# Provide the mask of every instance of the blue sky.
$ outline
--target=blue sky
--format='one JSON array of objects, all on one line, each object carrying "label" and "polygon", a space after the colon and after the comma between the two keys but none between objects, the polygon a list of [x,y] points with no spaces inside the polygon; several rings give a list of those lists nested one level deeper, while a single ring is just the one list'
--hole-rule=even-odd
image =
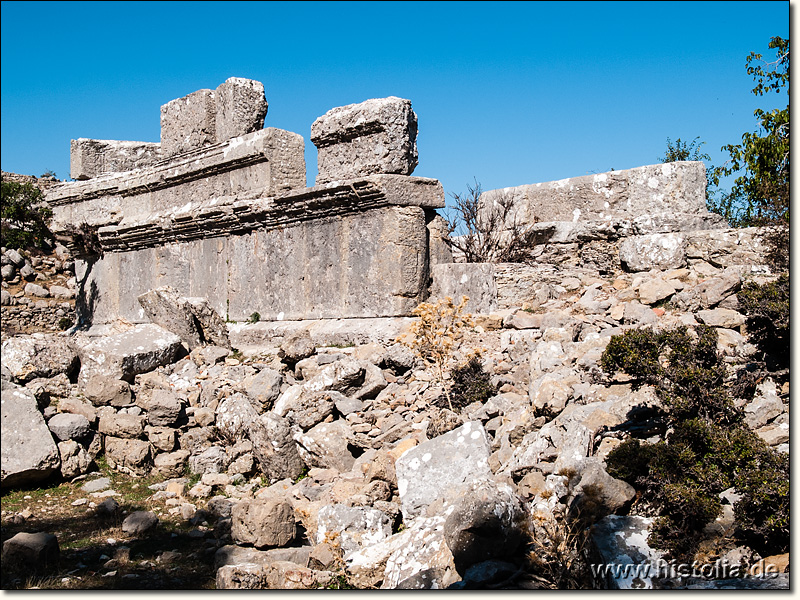
[{"label": "blue sky", "polygon": [[666,138],[690,140],[699,135],[715,165],[726,160],[721,145],[740,142],[742,132],[755,129],[754,109],[786,105],[785,97],[754,97],[744,61],[751,50],[767,54],[770,36],[789,36],[789,2],[556,2],[470,3],[138,2],[3,2],[1,69],[2,170],[37,175],[52,169],[61,180],[69,177],[69,140],[79,138],[160,141],[160,105],[198,89],[216,87],[231,75],[263,81],[270,108],[265,125],[294,131],[306,138],[306,159],[310,185],[316,173],[316,150],[308,139],[312,121],[333,107],[391,95],[410,99],[419,119],[419,165],[414,174],[441,179],[447,193],[463,192],[475,177],[486,190],[652,164],[665,152]]}]

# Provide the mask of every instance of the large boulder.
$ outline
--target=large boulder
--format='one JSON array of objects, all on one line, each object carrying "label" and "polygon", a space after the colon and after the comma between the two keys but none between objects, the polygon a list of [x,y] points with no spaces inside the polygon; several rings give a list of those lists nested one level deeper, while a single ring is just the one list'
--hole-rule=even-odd
[{"label": "large boulder", "polygon": [[132,382],[136,375],[153,370],[160,366],[171,364],[176,358],[181,348],[181,341],[178,336],[156,325],[145,324],[135,326],[123,333],[96,338],[88,337],[75,337],[74,343],[81,362],[81,378],[85,383],[91,375],[96,374]]},{"label": "large boulder", "polygon": [[454,430],[423,443],[409,450],[398,459],[395,464],[398,492],[400,497],[404,518],[407,519],[424,513],[425,509],[437,499],[456,494],[475,483],[490,480],[492,475],[488,462],[491,450],[487,434],[480,422],[470,421]]},{"label": "large boulder", "polygon": [[293,508],[291,504],[285,500],[272,498],[264,499],[245,499],[237,503],[232,509],[232,523],[231,534],[235,542],[239,544],[250,544],[258,548],[286,546],[295,538],[297,531]]},{"label": "large boulder", "polygon": [[58,566],[60,554],[59,545],[55,535],[43,532],[32,533],[20,532],[4,542],[2,549],[2,560],[4,575],[8,573],[25,574],[31,575],[36,574],[42,574],[54,571]]},{"label": "large boulder", "polygon": [[373,508],[357,506],[353,507],[339,504],[325,506],[319,510],[317,519],[316,544],[328,541],[335,541],[342,550],[344,558],[364,547],[372,545],[384,540],[392,535],[391,521],[386,514]]},{"label": "large boulder", "polygon": [[177,335],[191,350],[206,343],[231,348],[224,320],[210,307],[204,298],[185,298],[175,289],[169,286],[165,286],[147,292],[138,297],[139,302],[152,322]]},{"label": "large boulder", "polygon": [[39,333],[28,336],[16,336],[6,339],[2,344],[2,363],[10,372],[14,379],[20,382],[26,382],[38,378],[51,378],[63,373],[71,376],[79,366],[78,355],[71,347],[67,338],[61,335],[43,334]]},{"label": "large boulder", "polygon": [[292,431],[287,420],[271,412],[266,412],[247,424],[247,433],[253,445],[253,451],[262,472],[269,480],[275,481],[287,478],[295,479],[303,472],[304,464],[292,435]]},{"label": "large boulder", "polygon": [[2,487],[30,484],[46,479],[57,471],[60,467],[59,451],[34,397],[29,391],[14,384],[3,381],[2,394],[2,444],[0,444],[2,456]]},{"label": "large boulder", "polygon": [[460,573],[464,573],[470,566],[489,559],[500,559],[513,556],[524,537],[521,527],[523,508],[520,500],[508,484],[499,484],[491,481],[477,483],[465,489],[445,521],[444,530],[444,537],[453,556],[455,566]]}]

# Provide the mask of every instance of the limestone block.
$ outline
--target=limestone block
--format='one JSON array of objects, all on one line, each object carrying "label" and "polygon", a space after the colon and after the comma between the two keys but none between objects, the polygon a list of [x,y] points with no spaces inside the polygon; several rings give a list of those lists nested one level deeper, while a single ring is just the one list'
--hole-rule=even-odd
[{"label": "limestone block", "polygon": [[[625,516],[609,515],[593,526],[591,540],[601,559],[600,563],[608,565],[648,564],[652,566],[651,572],[654,576],[658,570],[655,564],[664,562],[660,552],[651,548],[646,542],[653,519],[637,516]],[[604,577],[595,583],[606,589],[653,589],[653,577],[632,569],[630,571],[606,572]]]},{"label": "limestone block", "polygon": [[111,174],[90,180],[65,183],[47,188],[46,199],[54,211],[53,230],[60,231],[70,224],[85,222],[94,226],[117,224],[124,220],[127,227],[157,211],[172,210],[177,220],[194,206],[206,202],[218,203],[221,197],[251,191],[268,194],[278,194],[304,187],[306,182],[303,137],[297,134],[274,128],[267,128],[165,160],[133,171]]},{"label": "limestone block", "polygon": [[654,234],[645,236],[635,236],[622,241],[619,248],[620,260],[624,268],[629,271],[647,271],[654,268],[664,270],[680,268],[686,265],[686,250],[687,244],[685,236],[680,234]]},{"label": "limestone block", "polygon": [[519,224],[528,224],[559,221],[573,222],[596,219],[631,219],[645,215],[682,213],[691,214],[707,214],[705,201],[706,177],[704,163],[698,162],[678,162],[644,166],[630,169],[488,191],[483,194],[480,201],[482,206],[490,205],[501,194],[509,196],[514,205],[513,216]]},{"label": "limestone block", "polygon": [[448,515],[444,525],[444,538],[453,556],[455,566],[461,574],[474,564],[494,558],[512,557],[525,536],[520,526],[524,512],[521,501],[509,485],[491,481],[477,483],[467,488],[455,504],[452,512]]},{"label": "limestone block", "polygon": [[232,523],[231,534],[234,541],[239,544],[251,544],[257,548],[285,546],[294,539],[297,531],[294,512],[290,503],[281,499],[243,499],[232,508]]},{"label": "limestone block", "polygon": [[247,430],[248,436],[253,444],[253,451],[262,472],[269,480],[294,479],[301,474],[304,464],[292,435],[292,431],[287,420],[272,412],[266,412],[248,424]]},{"label": "limestone block", "polygon": [[2,443],[0,447],[2,454],[2,487],[10,486],[25,485],[46,479],[60,467],[59,451],[39,409],[35,397],[27,390],[3,380],[2,389]]},{"label": "limestone block", "polygon": [[256,375],[249,379],[245,380],[245,389],[247,396],[259,403],[263,409],[270,409],[274,401],[278,398],[283,378],[279,372],[270,368],[264,368]]},{"label": "limestone block", "polygon": [[709,310],[701,310],[695,313],[695,317],[703,323],[712,327],[718,327],[731,329],[735,329],[745,324],[747,318],[740,313],[734,310],[723,308],[718,308]]},{"label": "limestone block", "polygon": [[48,421],[48,426],[51,432],[61,441],[73,440],[85,438],[90,432],[90,424],[87,418],[81,415],[63,412],[55,415]]},{"label": "limestone block", "polygon": [[202,89],[185,96],[171,101],[161,107],[161,145],[163,156],[166,158],[216,143],[216,104],[214,91],[207,89]]},{"label": "limestone block", "polygon": [[144,417],[140,415],[135,415],[123,413],[110,414],[105,414],[100,417],[98,425],[98,431],[105,435],[122,438],[139,438],[144,432]]},{"label": "limestone block", "polygon": [[353,435],[351,428],[344,420],[340,419],[330,423],[321,423],[304,433],[298,433],[293,436],[298,445],[298,451],[305,462],[310,466],[322,468],[332,468],[342,472],[347,472],[352,468],[355,462],[355,458],[348,447]]},{"label": "limestone block", "polygon": [[318,149],[318,169],[317,184],[337,180],[344,180],[379,173],[410,175],[418,163],[416,142],[417,128],[417,119],[409,100],[393,97],[388,97],[335,108],[315,120],[311,128],[311,140]]},{"label": "limestone block", "polygon": [[489,263],[444,263],[431,265],[432,284],[431,291],[431,300],[450,297],[458,304],[463,296],[468,297],[466,312],[471,313],[490,313],[497,310],[497,290],[494,265]]},{"label": "limestone block", "polygon": [[17,381],[26,382],[36,378],[52,378],[62,373],[70,375],[79,364],[77,355],[70,345],[69,339],[63,336],[39,333],[28,336],[15,336],[4,340],[0,351],[3,365]]},{"label": "limestone block", "polygon": [[93,338],[73,339],[82,363],[81,376],[86,381],[90,375],[96,373],[117,379],[132,381],[137,374],[148,372],[162,365],[171,364],[177,355],[181,342],[178,336],[156,325],[149,324],[136,326],[122,333],[97,339]]},{"label": "limestone block", "polygon": [[156,456],[154,460],[154,470],[160,477],[167,478],[174,478],[181,477],[184,472],[185,465],[189,457],[189,451],[185,450],[178,450],[174,452],[161,453]]},{"label": "limestone block", "polygon": [[770,421],[779,415],[784,411],[784,406],[778,394],[776,385],[772,379],[766,379],[757,386],[753,400],[744,407],[744,420],[753,430],[763,426]]},{"label": "limestone block", "polygon": [[70,479],[84,474],[88,472],[92,463],[92,458],[84,448],[74,440],[69,440],[58,443],[61,462],[61,475],[66,479]]},{"label": "limestone block", "polygon": [[181,401],[177,394],[171,390],[161,389],[155,389],[152,392],[146,404],[147,416],[148,423],[152,426],[159,427],[165,426],[170,427],[176,425],[183,412],[183,406]]},{"label": "limestone block", "polygon": [[219,432],[225,439],[234,440],[240,439],[243,434],[254,420],[258,418],[258,414],[248,397],[240,393],[235,393],[221,402],[216,410],[216,427]]},{"label": "limestone block", "polygon": [[112,437],[106,437],[104,444],[105,448],[105,453],[109,466],[122,472],[135,476],[145,476],[150,472],[151,462],[151,447],[149,443],[139,439],[123,439]]},{"label": "limestone block", "polygon": [[490,479],[492,474],[488,462],[491,451],[486,432],[480,422],[471,421],[454,430],[419,445],[403,454],[395,463],[398,492],[401,500],[402,510],[405,519],[422,514],[427,506],[439,498],[456,493],[460,489],[477,481]]},{"label": "limestone block", "polygon": [[[424,209],[415,206],[382,208],[343,216],[334,220],[322,219],[279,230],[259,231],[229,239],[229,319],[244,322],[255,310],[266,320],[408,315],[425,297],[427,290],[427,245]],[[261,282],[256,288],[251,284],[254,280]]]},{"label": "limestone block", "polygon": [[70,141],[70,175],[73,180],[88,180],[103,174],[128,171],[149,165],[161,159],[161,147],[159,143],[107,140],[98,140],[83,138]]},{"label": "limestone block", "polygon": [[263,128],[264,122],[268,109],[263,83],[254,80],[235,77],[230,77],[214,91],[215,107],[216,141],[222,142]]},{"label": "limestone block", "polygon": [[159,521],[158,517],[152,511],[135,511],[130,514],[124,519],[121,527],[123,532],[132,535],[140,535],[148,532],[153,529],[158,525]]},{"label": "limestone block", "polygon": [[130,404],[132,399],[130,385],[127,381],[124,381],[96,373],[90,376],[86,382],[83,390],[85,397],[89,400],[96,406],[110,405],[117,407],[122,407]]},{"label": "limestone block", "polygon": [[354,552],[387,539],[392,533],[391,523],[387,515],[377,509],[366,507],[352,507],[341,504],[323,506],[318,513],[316,539],[317,544],[334,539],[341,549],[345,560]]},{"label": "limestone block", "polygon": [[196,454],[193,454],[189,460],[189,465],[192,472],[197,474],[216,473],[223,473],[227,468],[230,463],[230,458],[221,446],[213,445]]},{"label": "limestone block", "polygon": [[262,590],[267,588],[266,575],[264,565],[252,563],[238,563],[240,564],[225,565],[221,566],[216,572],[215,581],[215,589],[228,590]]},{"label": "limestone block", "polygon": [[57,570],[60,553],[59,545],[55,535],[43,532],[32,533],[20,532],[4,542],[2,549],[2,560],[4,572],[23,574],[43,573]]},{"label": "limestone block", "polygon": [[647,305],[652,305],[675,294],[675,288],[671,283],[660,278],[656,277],[645,281],[639,286],[638,290],[639,298],[642,304]]}]

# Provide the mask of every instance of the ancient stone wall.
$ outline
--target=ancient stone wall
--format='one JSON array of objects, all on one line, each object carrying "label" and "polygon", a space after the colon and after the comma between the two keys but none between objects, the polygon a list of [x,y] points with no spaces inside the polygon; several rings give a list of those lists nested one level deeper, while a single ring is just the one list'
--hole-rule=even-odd
[{"label": "ancient stone wall", "polygon": [[[161,112],[162,137],[160,147],[121,153],[120,148],[137,148],[136,143],[80,140],[73,143],[73,164],[85,165],[86,180],[57,186],[48,193],[57,228],[64,234],[83,222],[96,229],[100,253],[80,256],[75,269],[81,292],[78,299],[83,324],[101,325],[120,319],[135,323],[149,321],[137,298],[151,289],[169,285],[185,296],[204,297],[219,314],[232,321],[245,321],[255,314],[266,320],[404,316],[427,297],[431,262],[450,261],[450,254],[440,241],[442,227],[433,210],[444,206],[444,193],[438,181],[410,176],[416,163],[416,118],[409,101],[396,98],[376,99],[330,111],[313,124],[312,137],[321,150],[320,185],[307,189],[302,136],[262,125],[268,108],[261,83],[232,77],[215,90],[200,90],[164,105]],[[126,171],[106,173],[109,164]],[[73,237],[75,252],[85,252]],[[141,160],[129,160],[137,152]]]}]

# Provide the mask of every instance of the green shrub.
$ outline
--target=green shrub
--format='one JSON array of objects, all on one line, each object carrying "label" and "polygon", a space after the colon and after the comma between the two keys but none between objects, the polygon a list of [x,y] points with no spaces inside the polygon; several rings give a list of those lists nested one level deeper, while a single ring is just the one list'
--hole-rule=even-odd
[{"label": "green shrub", "polygon": [[[459,410],[475,402],[484,402],[496,393],[496,387],[492,385],[490,375],[484,371],[481,360],[478,356],[472,356],[467,362],[452,369],[450,380],[450,396],[452,404],[452,410]],[[447,398],[443,396],[440,400],[440,408],[447,407]]]},{"label": "green shrub", "polygon": [[779,369],[789,368],[789,345],[790,287],[788,274],[784,273],[776,281],[762,285],[751,282],[744,285],[737,295],[740,312],[747,316],[747,329],[750,339],[765,355],[768,360],[768,366]]},{"label": "green shrub", "polygon": [[[764,551],[788,547],[788,458],[767,447],[764,441],[743,423],[740,411],[734,407],[725,380],[725,366],[716,349],[716,331],[701,325],[691,332],[685,327],[656,333],[650,330],[633,330],[611,339],[600,363],[608,373],[623,370],[632,376],[636,385],[651,384],[664,404],[670,431],[665,440],[653,444],[633,439],[624,441],[607,456],[608,473],[633,485],[645,503],[657,510],[659,516],[653,526],[649,542],[679,560],[690,560],[702,536],[703,528],[719,515],[721,508],[719,493],[733,486],[742,497],[735,505],[735,515],[740,533],[753,546]],[[748,387],[747,381],[737,383],[740,388]]]},{"label": "green shrub", "polygon": [[759,453],[751,468],[742,471],[736,479],[735,488],[742,498],[734,505],[734,514],[741,533],[756,550],[765,555],[787,552],[789,545],[789,492],[790,472],[788,455],[766,448]]},{"label": "green shrub", "polygon": [[53,236],[46,224],[52,216],[52,211],[45,204],[40,189],[29,183],[20,183],[12,181],[1,181],[0,186],[0,244],[5,247],[16,249],[30,247],[41,247],[53,241]]},{"label": "green shrub", "polygon": [[634,378],[633,387],[649,384],[654,387],[658,396],[668,408],[673,419],[680,420],[701,417],[717,422],[737,422],[741,417],[740,412],[736,410],[723,386],[726,375],[725,365],[717,350],[717,331],[705,325],[697,325],[691,334],[686,326],[659,332],[648,329],[636,329],[612,338],[602,356],[600,363],[606,373],[622,371]]}]

